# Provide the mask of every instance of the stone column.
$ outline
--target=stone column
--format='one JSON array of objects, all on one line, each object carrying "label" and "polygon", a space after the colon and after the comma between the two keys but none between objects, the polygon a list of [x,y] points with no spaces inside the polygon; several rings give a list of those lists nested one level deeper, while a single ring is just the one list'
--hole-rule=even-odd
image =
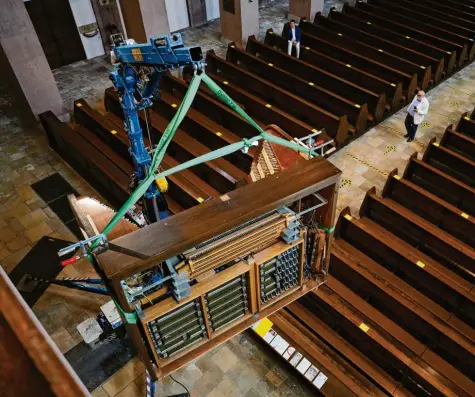
[{"label": "stone column", "polygon": [[58,116],[63,116],[65,112],[62,99],[45,55],[27,11],[22,0],[1,0],[0,25],[0,44],[30,107],[36,118],[40,113],[51,110]]},{"label": "stone column", "polygon": [[304,17],[309,18],[310,21],[313,21],[314,17],[317,12],[323,12],[324,0],[290,0],[289,7],[289,15],[297,17]]},{"label": "stone column", "polygon": [[136,40],[137,43],[146,43],[150,37],[164,35],[170,33],[165,0],[120,0],[120,6],[127,36],[129,38]]},{"label": "stone column", "polygon": [[243,43],[247,42],[247,38],[251,35],[259,36],[259,4],[258,0],[220,0],[220,18],[222,38],[225,40],[234,41]]}]

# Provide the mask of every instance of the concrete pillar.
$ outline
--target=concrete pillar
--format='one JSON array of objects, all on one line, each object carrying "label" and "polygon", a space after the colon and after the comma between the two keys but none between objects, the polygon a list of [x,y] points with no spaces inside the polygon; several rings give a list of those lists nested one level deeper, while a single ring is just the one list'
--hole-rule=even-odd
[{"label": "concrete pillar", "polygon": [[324,0],[290,0],[289,7],[289,15],[297,17],[304,17],[309,18],[309,20],[313,21],[314,17],[317,12],[323,12]]},{"label": "concrete pillar", "polygon": [[35,117],[40,113],[51,110],[58,116],[64,115],[63,102],[54,78],[30,18],[22,0],[1,0],[0,25],[0,44],[30,107]]},{"label": "concrete pillar", "polygon": [[227,40],[245,43],[250,35],[259,35],[259,4],[258,0],[220,0],[220,18],[222,38]]},{"label": "concrete pillar", "polygon": [[120,0],[120,6],[127,36],[127,38],[133,38],[139,43],[146,43],[150,37],[164,35],[170,33],[165,0]]}]

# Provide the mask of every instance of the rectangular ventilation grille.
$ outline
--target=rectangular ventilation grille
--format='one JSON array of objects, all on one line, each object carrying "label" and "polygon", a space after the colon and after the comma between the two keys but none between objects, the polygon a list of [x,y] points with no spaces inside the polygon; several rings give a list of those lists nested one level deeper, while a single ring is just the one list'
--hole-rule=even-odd
[{"label": "rectangular ventilation grille", "polygon": [[158,318],[147,323],[147,326],[151,336],[152,341],[159,358],[164,358],[169,357],[177,353],[206,336],[206,329],[203,314],[199,300],[195,300]]},{"label": "rectangular ventilation grille", "polygon": [[298,285],[299,279],[300,249],[301,245],[297,245],[282,253],[259,266],[260,284],[260,295],[261,303],[263,304],[280,295],[289,289]]},{"label": "rectangular ventilation grille", "polygon": [[211,330],[215,332],[237,319],[244,316],[248,310],[248,293],[247,276],[243,275],[211,291],[205,295],[205,303],[208,317],[210,324]]}]

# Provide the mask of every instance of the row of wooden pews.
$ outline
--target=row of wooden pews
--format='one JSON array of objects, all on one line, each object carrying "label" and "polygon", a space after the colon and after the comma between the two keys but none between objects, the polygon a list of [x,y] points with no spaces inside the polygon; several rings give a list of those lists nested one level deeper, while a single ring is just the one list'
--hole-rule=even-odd
[{"label": "row of wooden pews", "polygon": [[[475,236],[475,193],[473,161],[475,150],[471,115],[463,114],[457,126],[448,126],[439,144],[433,139],[420,161],[415,154],[410,158],[402,177],[397,170],[391,172],[380,197],[374,188],[369,190],[361,206],[358,220],[346,208],[340,214],[331,251],[330,274],[326,284],[270,317],[273,329],[326,376],[326,383],[313,382],[323,396],[472,396],[475,389]],[[293,355],[287,360],[298,369],[303,369],[292,361]],[[311,381],[314,377],[304,371],[304,376]]]}]

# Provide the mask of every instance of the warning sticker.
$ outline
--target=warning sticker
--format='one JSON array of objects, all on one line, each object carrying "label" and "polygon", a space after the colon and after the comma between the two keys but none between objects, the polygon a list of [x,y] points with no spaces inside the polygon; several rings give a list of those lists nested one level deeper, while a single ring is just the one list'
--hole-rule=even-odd
[{"label": "warning sticker", "polygon": [[304,375],[311,383],[314,380],[317,375],[319,371],[313,364],[307,371]]},{"label": "warning sticker", "polygon": [[274,339],[277,334],[273,329],[270,329],[264,337],[263,340],[270,344],[273,339]]},{"label": "warning sticker", "polygon": [[290,364],[294,366],[295,367],[299,363],[303,356],[300,352],[296,352],[295,354],[290,361]]},{"label": "warning sticker", "polygon": [[289,359],[295,351],[295,348],[291,346],[289,347],[288,348],[283,355],[283,358],[287,360],[289,360]]},{"label": "warning sticker", "polygon": [[311,365],[310,361],[309,361],[305,358],[304,357],[297,367],[297,370],[303,374],[306,372]]},{"label": "warning sticker", "polygon": [[281,339],[275,348],[276,351],[281,355],[286,351],[289,345],[289,343],[282,338]]},{"label": "warning sticker", "polygon": [[263,338],[265,337],[265,336],[271,328],[273,324],[268,318],[265,318],[254,324],[252,328],[257,334]]},{"label": "warning sticker", "polygon": [[319,389],[321,389],[327,380],[329,378],[322,372],[320,372],[313,382],[314,385]]}]

